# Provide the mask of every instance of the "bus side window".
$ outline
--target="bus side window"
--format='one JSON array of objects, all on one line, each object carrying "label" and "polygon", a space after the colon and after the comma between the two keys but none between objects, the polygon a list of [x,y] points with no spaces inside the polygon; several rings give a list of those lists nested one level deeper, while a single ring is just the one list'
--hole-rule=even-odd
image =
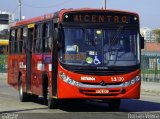
[{"label": "bus side window", "polygon": [[52,21],[47,22],[49,23],[44,24],[43,29],[43,44],[44,52],[50,52],[51,51],[52,43],[52,37],[53,29],[52,24],[53,26]]},{"label": "bus side window", "polygon": [[15,33],[14,46],[14,53],[16,54],[18,52],[18,48],[17,37],[17,29],[15,29]]},{"label": "bus side window", "polygon": [[22,53],[22,41],[21,32],[22,32],[20,27],[17,31],[17,42],[16,40],[17,47],[17,51],[16,49],[17,53]]},{"label": "bus side window", "polygon": [[24,26],[23,31],[22,33],[21,31],[23,45],[22,48],[22,53],[25,53],[26,49],[27,45],[26,47],[27,34],[28,36],[27,31],[28,31],[26,26],[25,28]]},{"label": "bus side window", "polygon": [[35,27],[34,34],[34,44],[33,49],[35,54],[36,52],[36,47],[38,36],[37,37],[38,32],[37,28],[38,30],[37,26],[38,28],[37,24]]},{"label": "bus side window", "polygon": [[15,36],[15,30],[11,30],[10,35],[10,52],[12,55],[15,51],[14,47],[15,48],[14,46]]},{"label": "bus side window", "polygon": [[35,26],[34,39],[34,53],[40,53],[42,48],[41,43],[41,32],[40,34],[41,30],[41,25],[40,24]]}]

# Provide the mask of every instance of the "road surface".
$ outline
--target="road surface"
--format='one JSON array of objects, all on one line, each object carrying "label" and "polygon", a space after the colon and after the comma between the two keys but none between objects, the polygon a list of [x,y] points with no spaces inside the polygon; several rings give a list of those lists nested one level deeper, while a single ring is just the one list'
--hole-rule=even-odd
[{"label": "road surface", "polygon": [[36,102],[25,102],[23,103],[19,101],[18,91],[13,88],[6,83],[6,80],[0,80],[0,119],[52,119],[108,119],[106,118],[113,119],[111,118],[120,119],[124,119],[133,118],[136,114],[142,114],[137,116],[147,116],[144,114],[153,114],[148,116],[154,116],[155,119],[160,119],[160,96],[142,95],[140,100],[126,100],[128,99],[123,100],[119,111],[113,111],[109,109],[107,104],[90,101],[84,102],[83,104],[77,105],[69,105],[61,106],[57,109],[55,109],[49,110],[45,104],[44,103],[43,99],[41,98]]}]

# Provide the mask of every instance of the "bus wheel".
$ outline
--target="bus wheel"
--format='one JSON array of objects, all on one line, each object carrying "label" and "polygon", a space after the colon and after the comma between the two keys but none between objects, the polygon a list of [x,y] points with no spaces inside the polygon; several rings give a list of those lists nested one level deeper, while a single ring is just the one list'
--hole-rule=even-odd
[{"label": "bus wheel", "polygon": [[21,102],[25,102],[28,101],[28,97],[29,98],[28,94],[24,92],[22,80],[22,77],[20,77],[18,84],[19,93],[19,97]]},{"label": "bus wheel", "polygon": [[48,101],[48,109],[53,109],[59,107],[57,106],[58,100],[53,98],[49,98]]},{"label": "bus wheel", "polygon": [[32,94],[31,96],[30,94],[31,101],[36,102],[38,101],[38,95],[36,95]]},{"label": "bus wheel", "polygon": [[109,108],[112,110],[119,110],[121,101],[120,99],[114,99],[110,101],[109,104]]},{"label": "bus wheel", "polygon": [[48,90],[47,93],[48,91],[47,95],[48,105],[48,109],[53,109],[58,107],[58,99],[57,99],[50,97],[50,90],[48,86]]}]

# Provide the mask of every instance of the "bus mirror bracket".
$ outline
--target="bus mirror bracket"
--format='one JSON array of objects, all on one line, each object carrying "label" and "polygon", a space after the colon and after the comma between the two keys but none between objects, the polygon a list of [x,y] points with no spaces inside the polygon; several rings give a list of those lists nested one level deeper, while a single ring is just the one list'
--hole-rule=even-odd
[{"label": "bus mirror bracket", "polygon": [[56,28],[53,33],[53,37],[54,41],[58,42],[57,43],[58,49],[62,48],[61,47],[60,32],[60,31],[61,30]]},{"label": "bus mirror bracket", "polygon": [[59,37],[58,27],[57,29],[56,27],[53,33],[53,35],[54,41],[58,41]]},{"label": "bus mirror bracket", "polygon": [[141,36],[140,38],[141,42],[141,49],[144,49],[144,37]]}]

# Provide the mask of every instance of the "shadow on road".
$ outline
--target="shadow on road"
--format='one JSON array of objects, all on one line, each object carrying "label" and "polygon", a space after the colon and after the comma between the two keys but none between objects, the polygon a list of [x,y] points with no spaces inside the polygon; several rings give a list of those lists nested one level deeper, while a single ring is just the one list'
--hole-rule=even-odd
[{"label": "shadow on road", "polygon": [[152,102],[145,101],[139,100],[132,100],[126,99],[128,100],[123,100],[122,103],[121,109],[125,111],[134,112],[145,112],[156,111],[160,111],[160,103]]},{"label": "shadow on road", "polygon": [[[137,100],[129,100],[125,99],[127,100],[122,100],[121,106],[119,111],[115,111],[118,112],[145,112],[156,111],[160,111],[160,103],[149,102],[145,101]],[[113,110],[109,109],[108,105],[104,103],[88,102],[86,103],[85,103],[77,105],[64,106],[60,107],[61,110],[69,112],[113,112]]]},{"label": "shadow on road", "polygon": [[[72,104],[72,103],[60,105],[57,109],[67,112],[112,112],[114,111],[112,110],[111,111],[106,103],[102,103],[96,102],[88,101],[86,102],[85,102],[77,104]],[[149,102],[145,101],[137,100],[133,100],[125,99],[127,100],[122,100],[121,106],[119,111],[115,111],[113,112],[144,112],[156,111],[160,111],[160,103]],[[27,111],[32,112],[30,111],[46,110],[47,108],[47,106],[43,107],[45,108],[35,108],[29,109],[15,110],[17,109],[10,111],[6,111],[0,112],[0,114],[7,113],[12,113],[27,112]],[[37,103],[41,105],[45,105],[42,99],[39,99],[39,101],[33,103]],[[44,111],[51,113],[55,111],[55,109],[51,109],[53,110]]]}]

